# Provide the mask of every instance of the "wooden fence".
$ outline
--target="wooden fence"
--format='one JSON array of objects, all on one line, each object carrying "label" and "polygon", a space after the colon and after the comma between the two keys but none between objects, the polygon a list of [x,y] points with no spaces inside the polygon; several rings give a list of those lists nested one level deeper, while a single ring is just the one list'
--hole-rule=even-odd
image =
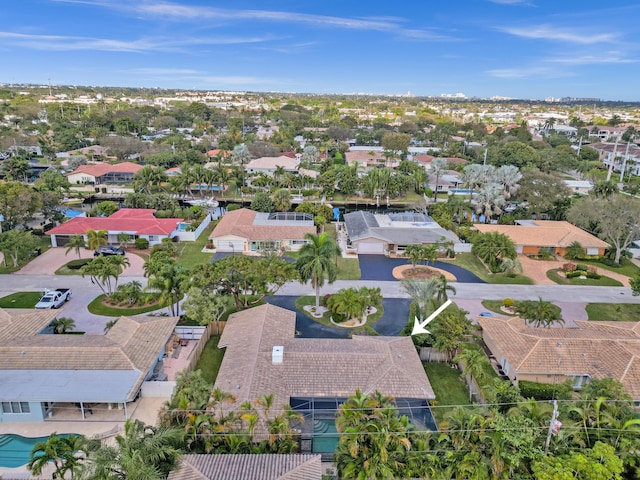
[{"label": "wooden fence", "polygon": [[[217,328],[215,322],[210,323],[212,324],[208,324],[203,332],[201,337],[196,346],[191,352],[187,360],[188,360],[187,366],[185,368],[186,370],[191,371],[195,369],[197,364],[204,349],[211,336],[217,334]],[[220,333],[222,333],[227,322],[219,322]]]},{"label": "wooden fence", "polygon": [[450,361],[449,354],[445,351],[440,351],[432,347],[421,347],[419,355],[421,361],[432,362],[437,362],[444,363]]}]

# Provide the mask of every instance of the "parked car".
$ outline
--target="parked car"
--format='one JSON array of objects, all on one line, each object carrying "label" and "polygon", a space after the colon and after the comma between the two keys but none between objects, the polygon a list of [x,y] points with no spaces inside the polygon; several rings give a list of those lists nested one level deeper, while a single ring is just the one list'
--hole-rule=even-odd
[{"label": "parked car", "polygon": [[94,257],[97,256],[104,255],[108,256],[113,255],[125,255],[125,251],[123,249],[112,246],[101,246],[96,250],[94,252]]},{"label": "parked car", "polygon": [[47,290],[43,295],[39,301],[35,306],[36,309],[56,309],[63,305],[67,301],[71,298],[71,289],[58,289],[56,290]]}]

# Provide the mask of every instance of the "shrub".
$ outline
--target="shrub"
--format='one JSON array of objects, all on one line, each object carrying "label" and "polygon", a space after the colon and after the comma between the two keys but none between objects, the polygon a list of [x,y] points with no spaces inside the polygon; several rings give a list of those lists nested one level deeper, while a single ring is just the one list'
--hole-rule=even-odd
[{"label": "shrub", "polygon": [[149,241],[145,238],[137,238],[135,241],[135,245],[136,249],[143,250],[144,250],[148,249],[149,245]]},{"label": "shrub", "polygon": [[576,270],[577,270],[577,264],[573,263],[567,263],[563,264],[562,268],[565,273],[568,272],[572,272]]},{"label": "shrub", "polygon": [[334,294],[325,294],[322,299],[322,305],[326,307],[327,305],[327,300]]},{"label": "shrub", "polygon": [[229,204],[227,207],[227,212],[229,212],[237,210],[241,208],[241,206],[237,204]]},{"label": "shrub", "polygon": [[78,270],[80,269],[91,261],[93,259],[78,259],[68,262],[66,265],[67,268],[73,270]]},{"label": "shrub", "polygon": [[586,274],[586,272],[578,270],[574,271],[565,273],[566,278],[570,279],[572,278],[576,278],[582,276]]},{"label": "shrub", "polygon": [[590,279],[600,279],[601,277],[601,275],[595,272],[589,271],[586,273],[586,277]]},{"label": "shrub", "polygon": [[577,270],[585,272],[588,270],[588,266],[587,265],[578,263],[575,270]]},{"label": "shrub", "polygon": [[570,381],[559,384],[553,384],[539,383],[521,380],[518,384],[520,390],[520,394],[525,398],[533,398],[538,401],[558,399],[566,400],[571,398],[573,389],[570,384]]},{"label": "shrub", "polygon": [[512,307],[515,305],[515,301],[511,298],[505,298],[503,301],[503,306],[508,307]]}]

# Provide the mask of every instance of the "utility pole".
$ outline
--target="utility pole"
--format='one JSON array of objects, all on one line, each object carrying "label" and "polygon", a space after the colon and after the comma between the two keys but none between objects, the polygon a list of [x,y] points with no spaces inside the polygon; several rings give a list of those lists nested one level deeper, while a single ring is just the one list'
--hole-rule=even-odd
[{"label": "utility pole", "polygon": [[616,140],[614,147],[608,170],[607,175],[606,181],[610,181],[613,170],[613,165],[616,157],[618,142],[617,137]]},{"label": "utility pole", "polygon": [[486,147],[485,149],[483,162],[483,166],[486,165],[487,156],[488,150]]},{"label": "utility pole", "polygon": [[625,154],[625,155],[623,159],[623,164],[621,169],[620,178],[620,183],[624,182],[623,181],[623,178],[626,166],[626,163],[630,146],[630,139],[629,139],[626,147]]},{"label": "utility pole", "polygon": [[545,444],[545,449],[543,450],[547,453],[550,445],[551,435],[557,435],[559,429],[561,425],[561,423],[559,427],[557,420],[558,412],[558,407],[557,400],[554,399],[553,404],[553,411]]}]

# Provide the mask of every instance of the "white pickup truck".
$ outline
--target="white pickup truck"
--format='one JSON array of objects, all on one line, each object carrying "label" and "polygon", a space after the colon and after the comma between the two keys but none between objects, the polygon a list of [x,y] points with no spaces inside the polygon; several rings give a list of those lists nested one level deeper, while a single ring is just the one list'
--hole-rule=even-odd
[{"label": "white pickup truck", "polygon": [[56,290],[47,290],[43,295],[39,301],[35,306],[36,309],[56,309],[63,305],[67,301],[71,298],[71,289],[58,289]]}]

